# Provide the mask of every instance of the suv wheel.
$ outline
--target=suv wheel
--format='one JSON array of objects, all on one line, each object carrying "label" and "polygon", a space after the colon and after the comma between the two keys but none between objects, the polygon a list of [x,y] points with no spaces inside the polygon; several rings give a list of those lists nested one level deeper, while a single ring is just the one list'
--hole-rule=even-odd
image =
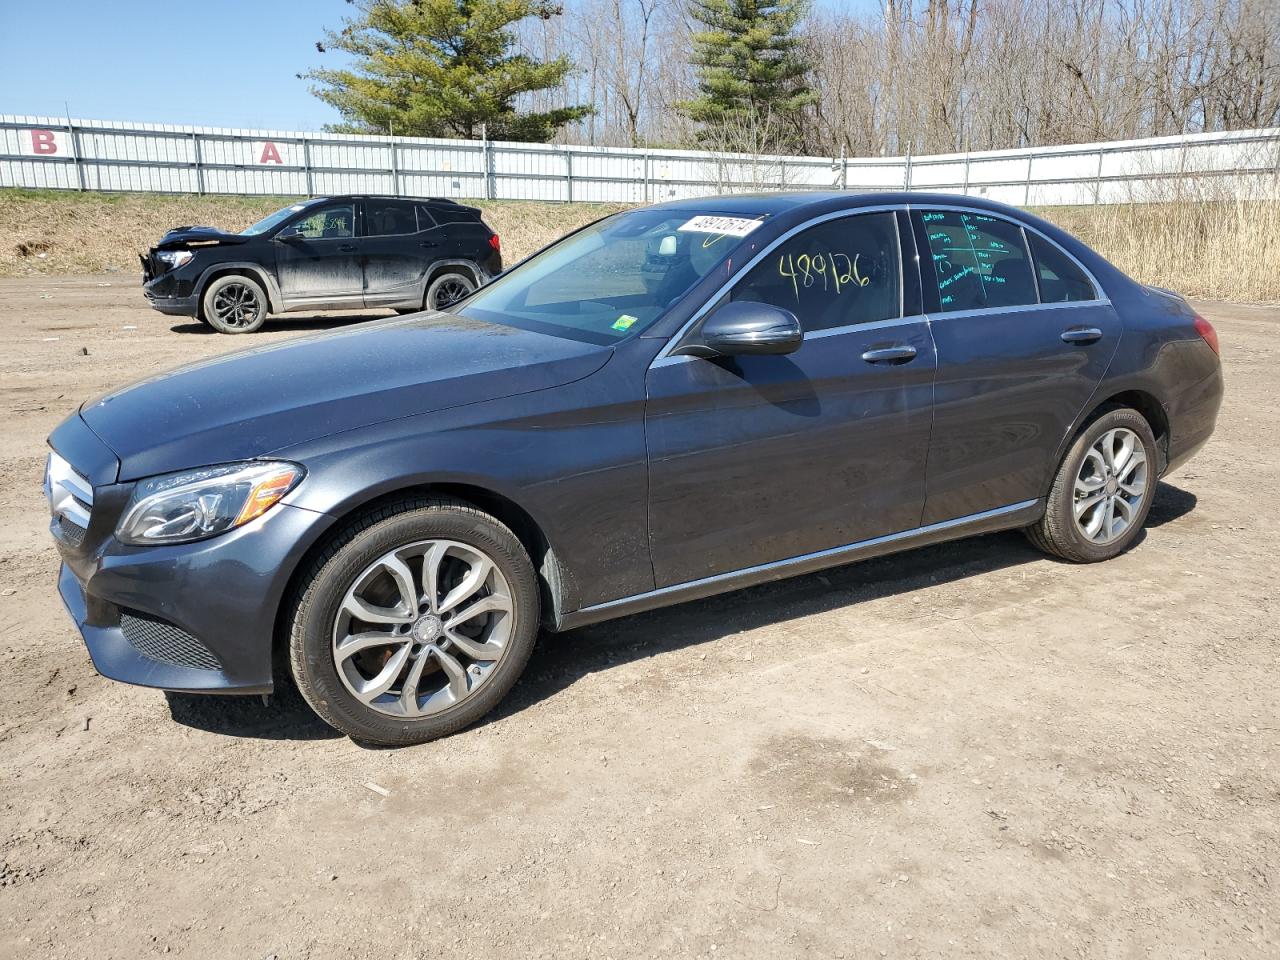
[{"label": "suv wheel", "polygon": [[1029,539],[1043,551],[1076,563],[1096,562],[1113,558],[1129,547],[1143,528],[1157,485],[1155,439],[1147,420],[1131,408],[1113,408],[1096,419],[1079,435],[1061,463],[1047,500],[1045,517],[1026,529]]},{"label": "suv wheel", "polygon": [[446,272],[434,279],[428,286],[424,299],[424,309],[442,310],[465,297],[476,289],[476,284],[468,275],[458,272]]},{"label": "suv wheel", "polygon": [[290,654],[293,676],[302,694],[321,719],[359,742],[388,745],[421,743],[454,733],[484,716],[504,697],[521,674],[533,649],[539,623],[539,595],[533,565],[514,533],[494,518],[460,501],[415,499],[381,509],[339,535],[317,559],[293,609]]},{"label": "suv wheel", "polygon": [[206,288],[203,298],[203,320],[220,333],[237,334],[253,332],[261,328],[267,316],[268,302],[262,287],[254,280],[241,275],[228,275],[214,279]]}]

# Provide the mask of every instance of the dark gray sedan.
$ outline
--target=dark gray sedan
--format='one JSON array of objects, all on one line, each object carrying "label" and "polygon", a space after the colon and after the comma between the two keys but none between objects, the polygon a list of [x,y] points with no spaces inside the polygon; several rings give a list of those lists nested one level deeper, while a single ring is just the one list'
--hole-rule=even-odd
[{"label": "dark gray sedan", "polygon": [[1223,391],[1215,331],[1176,294],[1138,284],[1060,229],[1018,210],[961,196],[808,194],[708,198],[642,208],[601,220],[546,248],[445,312],[389,319],[204,362],[120,390],[85,405],[53,432],[46,485],[63,562],[59,588],[100,672],[119,680],[172,690],[261,694],[290,678],[324,720],[362,742],[414,743],[449,734],[484,716],[517,681],[541,628],[556,631],[927,543],[1019,527],[1043,550],[1075,563],[1111,559],[1139,537],[1159,478],[1189,459],[1211,436]]}]

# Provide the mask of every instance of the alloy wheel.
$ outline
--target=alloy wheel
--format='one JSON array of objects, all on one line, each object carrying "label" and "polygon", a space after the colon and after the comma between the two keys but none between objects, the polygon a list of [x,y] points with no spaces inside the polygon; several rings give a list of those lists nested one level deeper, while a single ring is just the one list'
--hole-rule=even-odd
[{"label": "alloy wheel", "polygon": [[1109,544],[1124,535],[1138,515],[1148,484],[1148,464],[1142,441],[1134,431],[1122,427],[1105,431],[1086,451],[1074,484],[1073,514],[1078,530],[1089,540],[1098,544]]},{"label": "alloy wheel", "polygon": [[465,280],[455,276],[451,276],[444,279],[436,288],[434,295],[434,309],[443,309],[462,299],[471,293],[473,289]]},{"label": "alloy wheel", "polygon": [[250,327],[257,317],[260,309],[260,303],[257,293],[246,284],[232,283],[224,286],[217,291],[213,298],[212,308],[218,320],[229,327]]},{"label": "alloy wheel", "polygon": [[476,547],[450,540],[427,540],[390,550],[365,568],[347,590],[336,617],[333,632],[333,659],[342,683],[361,703],[383,714],[406,720],[437,714],[470,697],[491,678],[507,649],[513,623],[513,600],[507,580],[492,559]]}]

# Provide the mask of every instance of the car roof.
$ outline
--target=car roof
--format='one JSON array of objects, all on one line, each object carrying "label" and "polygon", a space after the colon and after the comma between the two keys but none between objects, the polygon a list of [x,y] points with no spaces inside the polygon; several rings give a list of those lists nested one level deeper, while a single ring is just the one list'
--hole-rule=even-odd
[{"label": "car roof", "polygon": [[400,201],[451,205],[452,206],[464,206],[458,201],[451,198],[434,197],[397,196],[389,195],[358,193],[360,194],[337,194],[311,198],[308,202],[335,200],[396,200]]},{"label": "car roof", "polygon": [[884,205],[962,205],[1006,214],[1015,213],[1025,217],[1025,213],[1017,208],[984,198],[967,195],[902,191],[872,191],[856,192],[832,190],[794,191],[714,195],[659,203],[654,207],[676,211],[698,211],[751,216],[774,215],[812,208],[814,212]]}]

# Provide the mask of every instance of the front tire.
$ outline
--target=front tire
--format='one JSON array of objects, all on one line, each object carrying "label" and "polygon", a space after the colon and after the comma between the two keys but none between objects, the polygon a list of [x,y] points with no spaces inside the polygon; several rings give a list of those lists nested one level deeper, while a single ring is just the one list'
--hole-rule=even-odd
[{"label": "front tire", "polygon": [[1044,517],[1025,531],[1032,543],[1045,552],[1074,563],[1091,563],[1111,559],[1128,549],[1140,533],[1149,512],[1158,479],[1156,442],[1150,426],[1142,415],[1131,408],[1115,407],[1101,414],[1080,433],[1062,461],[1049,494]]},{"label": "front tire", "polygon": [[255,332],[262,327],[268,312],[268,300],[262,287],[254,280],[246,276],[233,274],[216,278],[208,284],[202,299],[202,319],[218,332],[228,334],[239,334]]},{"label": "front tire", "polygon": [[290,657],[293,677],[304,698],[322,719],[356,741],[384,745],[417,744],[452,734],[482,718],[505,696],[523,671],[535,643],[539,620],[539,595],[534,567],[515,534],[494,518],[459,500],[418,498],[383,507],[340,533],[311,565],[292,610]]}]

